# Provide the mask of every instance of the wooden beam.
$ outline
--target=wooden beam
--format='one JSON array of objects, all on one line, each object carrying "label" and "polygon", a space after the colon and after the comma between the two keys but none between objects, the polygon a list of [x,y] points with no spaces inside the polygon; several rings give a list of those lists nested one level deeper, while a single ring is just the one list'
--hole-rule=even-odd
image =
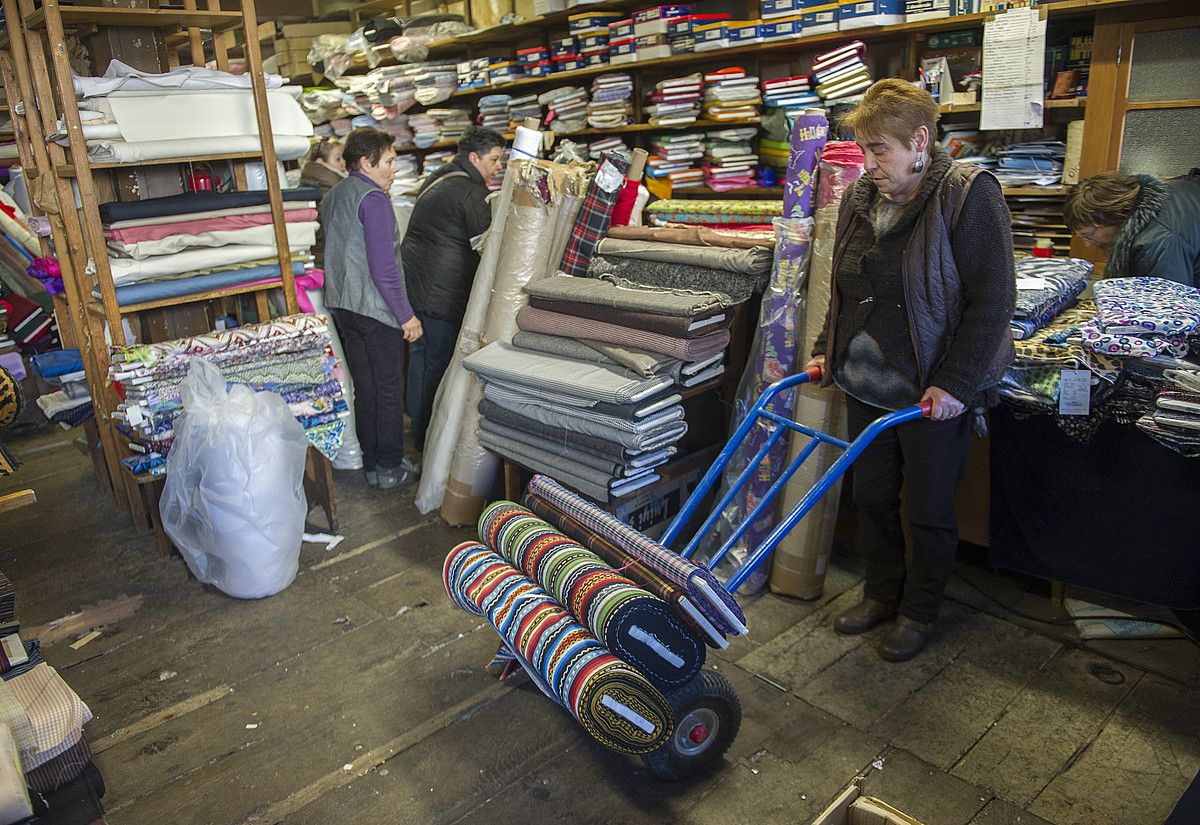
[{"label": "wooden beam", "polygon": [[37,501],[36,494],[32,489],[27,489],[4,495],[0,495],[0,513],[12,511],[21,507],[31,505]]}]

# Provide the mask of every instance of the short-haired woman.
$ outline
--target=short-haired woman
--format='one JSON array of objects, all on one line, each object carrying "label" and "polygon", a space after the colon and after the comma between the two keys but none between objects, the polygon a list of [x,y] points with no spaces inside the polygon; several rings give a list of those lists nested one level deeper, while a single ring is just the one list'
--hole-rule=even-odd
[{"label": "short-haired woman", "polygon": [[[817,339],[810,364],[823,366],[825,384],[835,384],[847,393],[850,434],[856,437],[875,417],[924,401],[932,402],[931,420],[917,420],[883,432],[855,462],[853,495],[866,562],[865,599],[835,618],[836,631],[854,635],[895,618],[877,648],[885,660],[904,661],[918,654],[934,632],[939,603],[958,548],[955,496],[967,459],[972,422],[995,397],[995,389],[1014,352],[1009,327],[1016,299],[1010,216],[998,181],[990,173],[954,162],[936,140],[938,106],[928,93],[898,78],[877,81],[844,120],[865,154],[864,172],[842,201],[833,254],[831,300],[824,332]],[[907,565],[900,505],[902,484],[913,548]]]},{"label": "short-haired woman", "polygon": [[1188,175],[1178,179],[1166,180],[1147,174],[1127,175],[1116,172],[1101,173],[1081,182],[1072,189],[1065,206],[1064,220],[1074,234],[1089,245],[1108,250],[1107,277],[1152,276],[1173,280],[1190,286],[1200,286],[1200,169],[1193,169]]}]

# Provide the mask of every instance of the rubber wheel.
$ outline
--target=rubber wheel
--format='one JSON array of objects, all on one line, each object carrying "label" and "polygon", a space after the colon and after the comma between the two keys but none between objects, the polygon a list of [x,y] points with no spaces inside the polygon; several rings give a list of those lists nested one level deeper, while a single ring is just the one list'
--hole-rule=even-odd
[{"label": "rubber wheel", "polygon": [[720,765],[726,752],[736,737],[741,722],[741,706],[733,686],[723,675],[711,670],[703,670],[688,683],[665,694],[673,710],[676,728],[667,743],[657,750],[642,757],[644,764],[658,777],[670,780],[680,780],[702,775]]}]

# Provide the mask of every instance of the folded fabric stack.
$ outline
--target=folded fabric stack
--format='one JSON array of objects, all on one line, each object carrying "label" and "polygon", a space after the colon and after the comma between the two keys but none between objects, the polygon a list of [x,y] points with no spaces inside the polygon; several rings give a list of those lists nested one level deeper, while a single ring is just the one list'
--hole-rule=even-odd
[{"label": "folded fabric stack", "polygon": [[457,141],[471,125],[471,114],[468,109],[454,108],[435,108],[427,110],[427,114],[438,122],[442,140]]},{"label": "folded fabric stack", "polygon": [[502,133],[508,131],[510,118],[509,111],[511,96],[500,94],[482,96],[478,102],[478,113],[477,122],[485,128]]},{"label": "folded fabric stack", "polygon": [[77,426],[93,416],[93,410],[82,359],[79,349],[70,348],[61,350],[52,350],[29,357],[31,369],[40,376],[45,383],[59,389],[40,396],[37,402],[47,418],[61,425],[64,429]]},{"label": "folded fabric stack", "polygon": [[703,113],[707,119],[719,122],[738,121],[745,121],[759,117],[759,105],[762,99],[758,86],[759,78],[749,74],[741,67],[729,67],[704,75],[704,94]]},{"label": "folded fabric stack", "polygon": [[[281,277],[268,195],[265,190],[227,193],[199,192],[128,202],[110,202],[98,207],[110,254],[108,261],[120,305],[277,280]],[[293,274],[302,274],[310,263],[318,225],[316,203],[321,194],[314,186],[282,190],[287,235],[292,257]]]},{"label": "folded fabric stack", "polygon": [[422,178],[426,178],[451,161],[454,156],[454,152],[446,151],[432,152],[425,155],[422,167]]},{"label": "folded fabric stack", "polygon": [[593,141],[587,145],[587,149],[588,157],[592,160],[598,161],[605,153],[614,152],[621,152],[625,154],[629,154],[629,148],[625,141],[616,136]]},{"label": "folded fabric stack", "polygon": [[394,178],[388,194],[394,197],[415,194],[421,183],[420,165],[417,156],[409,154],[401,154],[396,157],[394,168]]},{"label": "folded fabric stack", "polygon": [[617,73],[600,75],[593,80],[591,88],[591,99],[587,108],[587,122],[590,127],[596,129],[608,129],[626,125],[634,122],[633,95],[633,82],[631,76],[627,74]]},{"label": "folded fabric stack", "polygon": [[348,409],[341,385],[333,375],[334,359],[326,353],[331,336],[324,315],[293,315],[258,324],[166,342],[113,348],[109,377],[120,385],[124,399],[112,415],[122,432],[131,439],[131,446],[137,453],[166,455],[174,438],[173,422],[183,411],[180,388],[193,358],[202,358],[216,365],[228,382],[245,384],[256,390],[279,393],[303,427],[311,444],[332,460],[341,446]]},{"label": "folded fabric stack", "polygon": [[1017,296],[1013,320],[1011,326],[1013,338],[1019,340],[1028,338],[1073,302],[1082,292],[1094,267],[1090,261],[1071,258],[1030,258],[1017,259],[1016,266]]},{"label": "folded fabric stack", "polygon": [[[261,147],[249,75],[237,75],[210,69],[185,66],[160,74],[144,73],[114,59],[102,77],[73,77],[89,159],[95,162],[134,163],[160,159],[259,151]],[[275,150],[280,161],[297,160],[307,154],[314,126],[297,100],[300,89],[282,90],[284,79],[277,75],[265,75]],[[65,146],[67,137],[62,129],[50,137]]]},{"label": "folded fabric stack", "polygon": [[540,123],[543,117],[543,110],[537,94],[511,98],[508,105],[508,117],[511,125],[521,124],[527,117],[536,117]]},{"label": "folded fabric stack", "polygon": [[581,87],[570,86],[557,88],[539,95],[538,102],[546,108],[546,113],[542,124],[555,133],[567,133],[580,131],[585,128],[588,109],[588,92]]},{"label": "folded fabric stack", "polygon": [[855,41],[816,57],[812,67],[812,75],[818,81],[814,91],[828,105],[853,102],[870,86],[872,81],[870,73],[863,59],[866,52],[866,45],[861,41]]},{"label": "folded fabric stack", "polygon": [[413,94],[416,102],[428,106],[442,102],[448,99],[458,89],[458,78],[456,72],[448,66],[435,68],[418,74],[412,78]]},{"label": "folded fabric stack", "polygon": [[649,204],[646,209],[646,215],[651,222],[657,225],[676,223],[716,227],[746,225],[769,225],[774,217],[783,216],[783,200],[720,200],[710,201],[694,200],[662,199]]},{"label": "folded fabric stack", "polygon": [[764,104],[768,107],[781,109],[798,114],[808,107],[821,105],[821,99],[814,93],[810,78],[805,74],[762,81],[761,85]]},{"label": "folded fabric stack", "polygon": [[440,124],[426,112],[410,116],[409,121],[409,126],[413,134],[413,145],[419,148],[427,148],[437,143],[441,138]]},{"label": "folded fabric stack", "polygon": [[1054,186],[1061,182],[1066,146],[1062,141],[1052,140],[1043,140],[1009,145],[999,152],[999,166],[993,170],[1003,186]]},{"label": "folded fabric stack", "polygon": [[45,352],[58,346],[59,337],[54,316],[39,304],[15,292],[0,292],[0,354],[18,349],[26,353],[36,353]]},{"label": "folded fabric stack", "polygon": [[649,118],[648,122],[652,125],[660,127],[679,127],[694,124],[701,114],[702,94],[704,83],[702,74],[697,73],[682,77],[669,79],[658,82],[648,96],[649,105],[643,106],[643,111]]},{"label": "folded fabric stack", "polygon": [[1151,410],[1136,421],[1138,428],[1169,448],[1187,457],[1200,459],[1200,392],[1191,387],[1190,391],[1170,390],[1159,392]]},{"label": "folded fabric stack", "polygon": [[381,130],[393,137],[393,145],[397,147],[412,146],[413,132],[409,125],[409,116],[401,114],[386,120],[375,120],[371,123],[365,124]]},{"label": "folded fabric stack", "polygon": [[758,134],[755,127],[727,129],[707,133],[705,140],[704,173],[706,185],[715,192],[719,192],[752,187],[756,184],[755,170],[760,156],[754,151],[751,140]]},{"label": "folded fabric stack", "polygon": [[665,134],[652,137],[650,145],[650,156],[647,161],[645,174],[651,179],[666,179],[670,181],[673,190],[698,187],[704,183],[704,174],[699,165],[704,156],[704,144],[703,135],[699,133]]},{"label": "folded fabric stack", "polygon": [[1097,309],[1096,316],[1081,325],[1083,343],[1097,353],[1117,357],[1126,356],[1150,358],[1163,356],[1179,358],[1188,354],[1190,338],[1200,326],[1200,288],[1194,288],[1166,279],[1146,277],[1107,279],[1096,282],[1093,288]]},{"label": "folded fabric stack", "polygon": [[[38,640],[22,641],[18,635],[20,626],[15,622],[15,589],[9,580],[0,573],[0,622],[6,629],[4,656],[0,660],[0,728],[8,732],[0,738],[1,757],[24,772],[24,784],[38,793],[51,793],[77,778],[91,762],[92,754],[82,728],[93,718],[90,709],[68,685],[54,668],[44,662]],[[27,806],[29,800],[24,786],[18,792]],[[6,801],[13,801],[10,788],[5,788]]]}]

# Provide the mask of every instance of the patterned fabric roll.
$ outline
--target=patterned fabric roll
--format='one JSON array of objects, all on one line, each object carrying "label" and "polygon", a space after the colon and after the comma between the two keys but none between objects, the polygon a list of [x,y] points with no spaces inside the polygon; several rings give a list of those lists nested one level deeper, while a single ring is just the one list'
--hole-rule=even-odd
[{"label": "patterned fabric roll", "polygon": [[630,554],[685,592],[706,620],[725,635],[744,635],[747,631],[744,614],[735,600],[718,581],[711,571],[653,541],[635,529],[619,521],[615,517],[567,490],[547,476],[535,475],[529,483],[528,492],[543,499]]},{"label": "patterned fabric roll", "polygon": [[625,753],[647,753],[660,747],[673,732],[673,710],[663,695],[645,677],[611,653],[544,590],[481,543],[466,542],[452,549],[443,566],[443,581],[450,599],[467,612],[486,618],[499,633],[509,653],[517,657],[529,675],[549,697],[567,709],[594,739],[613,750]]},{"label": "patterned fabric roll", "polygon": [[531,579],[539,583],[615,654],[661,686],[676,687],[689,681],[704,664],[705,648],[691,630],[666,603],[608,566],[600,557],[559,532],[525,508],[509,501],[498,501],[485,509],[478,524],[480,538]]},{"label": "patterned fabric roll", "polygon": [[597,245],[607,232],[617,200],[624,185],[628,161],[619,154],[606,153],[602,158],[598,169],[590,184],[577,217],[576,222],[559,267],[565,274],[584,277]]}]

